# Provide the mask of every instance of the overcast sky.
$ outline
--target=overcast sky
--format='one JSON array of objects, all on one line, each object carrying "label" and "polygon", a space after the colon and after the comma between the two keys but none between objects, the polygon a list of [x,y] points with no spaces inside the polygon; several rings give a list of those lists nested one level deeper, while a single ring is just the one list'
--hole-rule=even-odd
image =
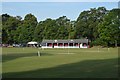
[{"label": "overcast sky", "polygon": [[118,2],[3,2],[2,5],[2,13],[6,13],[13,16],[21,16],[23,19],[25,15],[29,13],[31,13],[37,17],[38,21],[41,21],[47,19],[45,18],[50,18],[55,19],[61,16],[63,16],[63,15],[72,20],[76,20],[80,13],[81,12],[85,10],[89,10],[90,8],[94,8],[103,7],[101,6],[105,7],[110,10],[114,8],[118,8]]}]

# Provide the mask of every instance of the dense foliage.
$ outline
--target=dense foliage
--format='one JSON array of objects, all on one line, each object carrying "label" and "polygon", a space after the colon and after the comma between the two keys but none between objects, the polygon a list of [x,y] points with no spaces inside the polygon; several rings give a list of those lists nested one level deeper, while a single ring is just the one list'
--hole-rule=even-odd
[{"label": "dense foliage", "polygon": [[37,22],[37,18],[32,14],[27,14],[23,20],[22,17],[18,16],[14,17],[7,14],[2,14],[2,43],[6,43],[10,44],[17,43],[26,43],[29,41],[35,41],[40,42],[44,39],[74,39],[87,38],[92,41],[93,46],[94,45],[111,46],[115,46],[120,45],[120,23],[119,25],[120,19],[120,9],[116,9],[108,10],[104,7],[103,7],[96,8],[92,8],[89,10],[81,12],[79,16],[76,21],[72,21],[65,16],[62,16],[56,19],[53,19],[49,18],[43,21]]}]

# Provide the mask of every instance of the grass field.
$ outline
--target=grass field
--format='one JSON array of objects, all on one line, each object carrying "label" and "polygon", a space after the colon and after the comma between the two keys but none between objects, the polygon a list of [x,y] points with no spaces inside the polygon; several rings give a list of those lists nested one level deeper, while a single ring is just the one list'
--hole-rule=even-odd
[{"label": "grass field", "polygon": [[[2,66],[3,78],[117,78],[118,76],[118,48],[109,48],[111,49],[106,48],[102,48],[98,49],[99,48],[80,49],[49,49],[31,48],[2,48]],[[41,54],[41,56],[37,56],[37,54],[38,50]]]}]

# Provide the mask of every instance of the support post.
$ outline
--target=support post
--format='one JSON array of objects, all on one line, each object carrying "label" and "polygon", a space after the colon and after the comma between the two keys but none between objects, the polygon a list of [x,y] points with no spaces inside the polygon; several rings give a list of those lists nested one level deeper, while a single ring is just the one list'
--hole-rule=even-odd
[{"label": "support post", "polygon": [[68,44],[68,55],[69,53],[69,42]]},{"label": "support post", "polygon": [[47,44],[46,42],[46,46],[47,48]]},{"label": "support post", "polygon": [[38,51],[37,55],[40,56],[41,56],[41,53]]},{"label": "support post", "polygon": [[117,40],[115,40],[115,47],[117,47]]},{"label": "support post", "polygon": [[108,47],[108,52],[110,50]]},{"label": "support post", "polygon": [[73,48],[75,48],[75,43],[73,43]]},{"label": "support post", "polygon": [[98,47],[98,52],[100,52],[99,49]]}]

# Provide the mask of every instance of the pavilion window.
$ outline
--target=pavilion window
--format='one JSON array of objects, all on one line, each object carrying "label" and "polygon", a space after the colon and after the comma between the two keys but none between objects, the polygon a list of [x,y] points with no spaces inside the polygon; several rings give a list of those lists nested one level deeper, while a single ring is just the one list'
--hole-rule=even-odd
[{"label": "pavilion window", "polygon": [[57,46],[57,43],[52,44],[55,46]]},{"label": "pavilion window", "polygon": [[48,43],[48,46],[52,46],[52,43]]},{"label": "pavilion window", "polygon": [[69,46],[73,46],[73,43],[69,43]]},{"label": "pavilion window", "polygon": [[63,46],[63,43],[59,43],[59,46]]},{"label": "pavilion window", "polygon": [[78,43],[73,44],[76,46],[79,46]]},{"label": "pavilion window", "polygon": [[88,45],[85,43],[83,43],[83,46],[86,47]]},{"label": "pavilion window", "polygon": [[68,43],[64,43],[64,46],[68,46]]}]

